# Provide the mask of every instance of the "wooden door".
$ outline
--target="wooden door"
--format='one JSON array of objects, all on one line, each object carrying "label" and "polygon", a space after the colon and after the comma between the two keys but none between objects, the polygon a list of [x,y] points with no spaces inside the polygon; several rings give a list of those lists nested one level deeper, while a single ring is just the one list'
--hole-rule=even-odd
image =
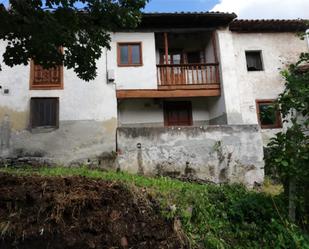
[{"label": "wooden door", "polygon": [[164,102],[164,120],[165,126],[191,126],[192,124],[192,106],[190,101],[177,101],[173,102]]}]

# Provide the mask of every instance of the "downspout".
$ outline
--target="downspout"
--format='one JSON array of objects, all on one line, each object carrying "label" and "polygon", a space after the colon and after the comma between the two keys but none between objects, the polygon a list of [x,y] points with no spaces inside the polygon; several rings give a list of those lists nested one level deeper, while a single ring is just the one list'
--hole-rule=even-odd
[{"label": "downspout", "polygon": [[[120,126],[120,112],[118,106],[119,105],[118,100],[116,95],[116,103],[117,117],[116,115],[117,125],[115,135],[115,150],[117,154],[119,153],[118,144],[118,129]],[[108,83],[108,75],[109,65],[108,54],[108,50],[109,49],[105,48],[105,54],[106,66],[105,64],[106,70],[106,83]],[[116,93],[116,84],[115,80],[112,84],[114,85],[115,95]],[[120,170],[120,167],[118,163],[117,162],[117,167],[116,165],[117,170]],[[114,36],[114,33],[113,34]]]}]

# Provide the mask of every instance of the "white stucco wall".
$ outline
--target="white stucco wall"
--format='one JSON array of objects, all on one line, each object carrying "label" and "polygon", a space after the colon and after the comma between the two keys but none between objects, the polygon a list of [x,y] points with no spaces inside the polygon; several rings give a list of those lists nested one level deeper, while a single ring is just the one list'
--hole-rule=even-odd
[{"label": "white stucco wall", "polygon": [[[164,121],[163,100],[145,99],[140,99],[138,100],[128,100],[119,102],[118,107],[118,120],[119,126],[148,126],[146,127],[155,126],[164,126]],[[207,98],[195,98],[191,99],[185,98],[181,101],[191,101],[192,105],[192,116],[194,125],[204,124],[209,121],[209,106],[207,103]],[[173,99],[166,99],[166,101],[170,101],[177,100]]]},{"label": "white stucco wall", "polygon": [[[234,62],[237,67],[236,73],[239,89],[240,105],[244,123],[249,124],[254,124],[258,123],[256,109],[256,99],[276,99],[280,93],[284,90],[284,81],[280,74],[280,70],[287,68],[288,65],[297,61],[301,52],[309,51],[306,41],[302,40],[294,33],[239,33],[233,32]],[[264,71],[247,71],[245,52],[248,50],[261,50],[263,66]],[[273,134],[277,133],[280,129],[263,129],[262,131],[264,142],[267,143],[269,139]]]},{"label": "white stucco wall", "polygon": [[227,29],[217,30],[216,36],[218,45],[219,59],[220,66],[221,72],[221,89],[222,97],[217,105],[217,108],[223,109],[224,104],[225,106],[226,115],[228,124],[242,124],[243,122],[241,111],[241,105],[239,96],[240,92],[237,76],[237,65],[235,62],[234,54],[233,37],[231,32]]},{"label": "white stucco wall", "polygon": [[[0,156],[18,156],[41,155],[39,157],[54,158],[56,162],[68,164],[76,160],[88,160],[88,158],[97,156],[105,151],[109,152],[115,149],[115,136],[117,125],[117,103],[115,89],[115,85],[106,83],[106,59],[104,51],[103,55],[98,62],[97,78],[91,82],[86,82],[78,78],[72,70],[64,70],[64,90],[29,90],[30,70],[30,66],[16,66],[12,68],[2,65],[3,69],[0,73],[0,84],[2,88],[0,92],[0,128],[3,127],[0,132]],[[59,129],[46,131],[35,132],[31,132],[29,128],[30,112],[30,101],[31,97],[59,97]],[[6,96],[3,89],[9,89],[10,93]],[[4,49],[4,45],[2,42],[0,52],[2,55]],[[2,145],[5,144],[5,149]]]},{"label": "white stucco wall", "polygon": [[[114,86],[115,85],[106,83],[106,73],[105,64],[106,58],[104,55],[98,62],[98,75],[96,79],[90,82],[86,82],[78,78],[72,70],[64,70],[64,90],[29,90],[30,66],[16,66],[12,68],[3,65],[3,69],[0,73],[0,85],[3,87],[0,95],[0,107],[10,109],[11,111],[24,112],[28,112],[29,108],[29,102],[31,97],[59,97],[60,105],[60,121],[71,120],[93,120],[102,121],[117,117],[117,105]],[[10,95],[3,95],[3,89],[7,87],[10,91]],[[0,52],[1,54],[3,51],[3,46]]]},{"label": "white stucco wall", "polygon": [[141,99],[137,100],[128,100],[122,101],[118,103],[118,122],[119,126],[128,125],[146,125],[144,126],[160,125],[164,123],[162,105],[161,103],[152,99]]},{"label": "white stucco wall", "polygon": [[[156,59],[155,48],[155,38],[154,33],[134,33],[115,33],[111,34],[112,41],[111,46],[111,50],[109,50],[107,54],[108,58],[108,70],[114,70],[115,74],[115,81],[117,89],[157,89]],[[117,42],[142,42],[142,55],[143,65],[136,67],[118,67],[117,62]]]}]

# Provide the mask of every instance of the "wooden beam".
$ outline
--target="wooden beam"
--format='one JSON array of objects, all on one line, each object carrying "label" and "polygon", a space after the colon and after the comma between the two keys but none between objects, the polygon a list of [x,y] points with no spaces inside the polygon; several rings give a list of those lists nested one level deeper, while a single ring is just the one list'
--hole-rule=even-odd
[{"label": "wooden beam", "polygon": [[215,96],[219,96],[222,94],[221,93],[220,89],[196,89],[190,90],[186,89],[178,90],[147,90],[135,89],[133,90],[118,90],[116,91],[117,99],[131,99],[152,98],[175,98],[196,97],[204,97]]},{"label": "wooden beam", "polygon": [[165,56],[165,64],[168,64],[168,37],[167,32],[164,32],[164,42]]}]

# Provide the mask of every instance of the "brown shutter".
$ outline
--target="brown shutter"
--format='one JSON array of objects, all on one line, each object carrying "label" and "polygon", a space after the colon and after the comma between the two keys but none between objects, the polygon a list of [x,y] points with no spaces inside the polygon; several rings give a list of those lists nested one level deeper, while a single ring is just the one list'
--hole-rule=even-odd
[{"label": "brown shutter", "polygon": [[59,99],[57,98],[32,98],[31,101],[31,126],[32,128],[41,127],[58,127],[59,125]]}]

